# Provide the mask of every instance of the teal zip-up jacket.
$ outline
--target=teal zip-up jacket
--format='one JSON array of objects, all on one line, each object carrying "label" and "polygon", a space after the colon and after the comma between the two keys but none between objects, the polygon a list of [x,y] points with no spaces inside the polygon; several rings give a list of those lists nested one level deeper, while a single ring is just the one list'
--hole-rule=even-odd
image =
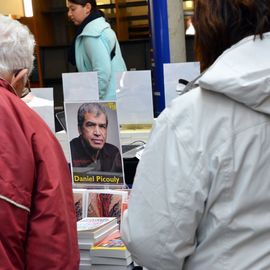
[{"label": "teal zip-up jacket", "polygon": [[[98,77],[99,97],[102,100],[115,100],[116,81],[115,76],[116,72],[126,71],[126,66],[122,56],[119,44],[115,32],[111,29],[110,24],[106,22],[104,18],[100,17],[88,23],[85,27],[80,35],[76,38],[75,47],[76,66],[79,72],[89,72],[93,71],[97,72]],[[115,55],[111,60],[111,53],[115,46]]]}]

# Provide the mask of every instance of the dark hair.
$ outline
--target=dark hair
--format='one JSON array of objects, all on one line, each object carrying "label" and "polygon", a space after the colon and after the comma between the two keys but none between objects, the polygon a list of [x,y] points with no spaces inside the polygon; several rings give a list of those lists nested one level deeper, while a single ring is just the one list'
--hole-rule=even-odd
[{"label": "dark hair", "polygon": [[106,119],[106,127],[108,124],[108,119],[106,111],[104,107],[98,103],[84,103],[79,107],[77,115],[78,126],[81,130],[82,129],[85,118],[85,114],[87,113],[91,113],[96,117],[97,117],[102,114],[104,114]]},{"label": "dark hair", "polygon": [[93,10],[97,9],[97,5],[96,0],[68,0],[68,2],[75,4],[81,5],[84,6],[88,3],[90,3]]},{"label": "dark hair", "polygon": [[262,40],[263,36],[263,33],[270,30],[270,1],[268,0],[195,0],[195,9],[193,19],[194,27],[196,31],[195,38],[195,53],[198,60],[200,61],[202,70],[207,68],[227,49],[242,39],[250,35],[254,35],[254,40],[257,34]]},{"label": "dark hair", "polygon": [[80,6],[84,6],[88,3],[92,4],[91,5],[91,14],[92,12],[93,11],[97,11],[106,19],[107,19],[104,12],[101,10],[99,10],[97,5],[96,0],[68,0],[68,2],[75,4],[82,5]]}]

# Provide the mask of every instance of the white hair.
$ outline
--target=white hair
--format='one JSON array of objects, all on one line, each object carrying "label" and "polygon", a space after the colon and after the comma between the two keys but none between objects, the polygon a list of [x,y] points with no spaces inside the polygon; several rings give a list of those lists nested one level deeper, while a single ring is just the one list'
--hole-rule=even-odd
[{"label": "white hair", "polygon": [[33,68],[33,63],[34,59],[33,52],[34,54],[35,41],[33,36],[27,27],[16,20],[10,18],[6,16],[0,15],[0,74],[11,74],[21,69],[28,69],[28,73],[30,74]]}]

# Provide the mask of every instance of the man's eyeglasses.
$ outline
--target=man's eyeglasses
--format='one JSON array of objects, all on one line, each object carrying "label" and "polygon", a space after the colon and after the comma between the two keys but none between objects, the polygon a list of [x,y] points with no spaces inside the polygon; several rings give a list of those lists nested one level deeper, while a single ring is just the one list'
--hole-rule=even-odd
[{"label": "man's eyeglasses", "polygon": [[25,97],[31,92],[30,81],[28,78],[27,80],[26,86],[23,90],[21,96],[21,98],[24,98]]},{"label": "man's eyeglasses", "polygon": [[[31,91],[30,82],[29,78],[27,78],[26,86],[24,88],[20,97],[21,98],[23,98],[28,95]],[[22,69],[20,69],[15,71],[14,72],[14,76],[16,77]]]}]

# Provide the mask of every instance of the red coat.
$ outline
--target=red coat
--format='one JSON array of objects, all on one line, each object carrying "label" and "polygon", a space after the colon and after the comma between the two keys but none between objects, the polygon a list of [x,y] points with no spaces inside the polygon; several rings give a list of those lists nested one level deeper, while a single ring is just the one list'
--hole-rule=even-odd
[{"label": "red coat", "polygon": [[54,136],[38,115],[34,112],[16,96],[7,90],[7,86],[4,81],[0,80],[0,269],[10,270],[15,269],[62,269],[78,269],[79,259],[79,253],[77,241],[76,222],[72,193],[71,178],[65,158],[61,148]]}]

